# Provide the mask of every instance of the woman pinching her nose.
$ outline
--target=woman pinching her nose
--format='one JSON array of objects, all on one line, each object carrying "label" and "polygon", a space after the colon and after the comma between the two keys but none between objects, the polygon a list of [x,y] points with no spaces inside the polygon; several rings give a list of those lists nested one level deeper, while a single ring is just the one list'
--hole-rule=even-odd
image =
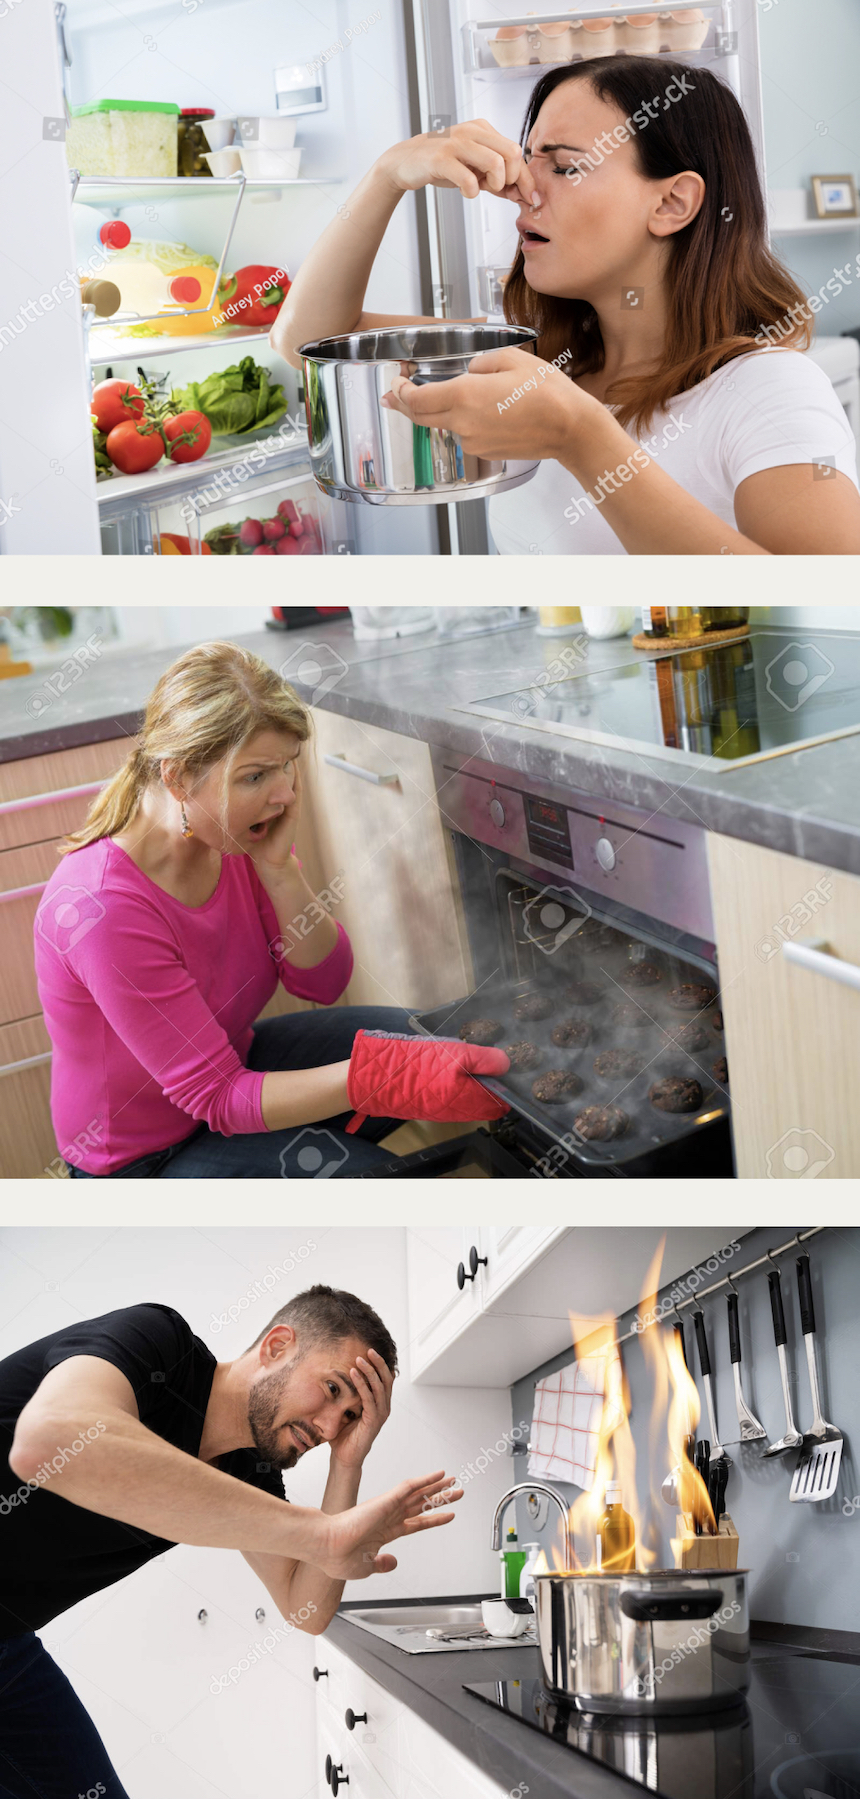
[{"label": "woman pinching her nose", "polygon": [[[502,1050],[416,1038],[404,1008],[335,1006],[349,983],[354,963],[347,933],[335,914],[345,892],[341,876],[314,893],[294,849],[303,807],[302,765],[310,749],[312,715],[280,674],[238,644],[200,644],[180,657],[158,681],[124,765],[94,800],[84,827],[65,841],[62,862],[47,884],[36,916],[35,957],[40,997],[52,1046],[52,1112],[58,1148],[74,1178],[350,1178],[388,1159],[378,1145],[402,1119],[487,1120],[507,1111],[475,1078],[509,1067]],[[260,1018],[279,986],[316,1009]],[[350,904],[373,907],[373,869],[364,892],[350,895]]]},{"label": "woman pinching her nose", "polygon": [[[302,264],[269,336],[273,347],[299,367],[298,346],[310,338],[437,321],[363,311],[364,294],[385,230],[404,193],[428,185],[458,189],[467,203],[488,192],[517,206],[517,247],[503,293],[506,320],[537,332],[537,354],[507,348],[473,358],[468,375],[422,387],[395,376],[387,404],[420,425],[452,429],[468,454],[540,461],[533,479],[490,500],[489,528],[501,553],[606,554],[860,554],[860,502],[854,437],[830,381],[806,354],[816,311],[769,247],[765,206],[748,122],[732,90],[710,71],[660,57],[610,56],[565,65],[540,77],[529,100],[518,144],[479,119],[399,143],[383,154]],[[837,293],[852,280],[848,269],[834,272]]]}]

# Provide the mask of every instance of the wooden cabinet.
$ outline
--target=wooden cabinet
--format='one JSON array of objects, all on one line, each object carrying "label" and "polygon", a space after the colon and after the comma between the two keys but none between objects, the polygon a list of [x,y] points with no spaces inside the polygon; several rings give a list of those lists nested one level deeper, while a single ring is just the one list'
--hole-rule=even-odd
[{"label": "wooden cabinet", "polygon": [[[572,1345],[572,1318],[587,1327],[592,1319],[621,1316],[656,1285],[662,1290],[744,1232],[721,1221],[710,1226],[616,1226],[604,1223],[574,1227],[552,1226],[408,1227],[407,1235],[410,1356],[410,1378],[416,1384],[504,1388]],[[457,1261],[467,1262],[472,1244],[486,1260],[461,1296],[457,1287]]]},{"label": "wooden cabinet", "polygon": [[[317,1664],[329,1672],[316,1683],[318,1777],[322,1794],[327,1756],[338,1771],[338,1789],[342,1776],[348,1781],[349,1799],[427,1799],[457,1795],[459,1799],[496,1799],[510,1790],[498,1784],[361,1668],[321,1638],[318,1643]],[[358,1719],[350,1732],[345,1717],[347,1706]]]},{"label": "wooden cabinet", "polygon": [[858,1044],[860,1040],[860,990],[788,960],[785,949],[824,939],[833,955],[860,976],[860,879],[713,833],[707,840],[731,1090],[737,1171],[741,1178],[847,1179],[860,1173],[860,1110],[857,1103]]},{"label": "wooden cabinet", "polygon": [[329,882],[337,874],[344,879],[343,901],[336,913],[351,937],[356,968],[344,1003],[427,1009],[461,998],[471,990],[471,968],[450,850],[436,799],[429,747],[424,743],[321,709],[314,709],[315,736],[307,760],[305,807],[313,836],[316,861]]}]

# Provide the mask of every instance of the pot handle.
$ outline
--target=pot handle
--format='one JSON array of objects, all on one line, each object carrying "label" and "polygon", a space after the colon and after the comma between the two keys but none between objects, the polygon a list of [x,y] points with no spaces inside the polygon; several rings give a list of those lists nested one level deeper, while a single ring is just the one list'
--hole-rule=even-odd
[{"label": "pot handle", "polygon": [[620,1597],[620,1608],[624,1615],[634,1621],[646,1623],[661,1622],[682,1622],[708,1618],[716,1612],[723,1600],[722,1592],[710,1589],[700,1592],[658,1595],[650,1595],[643,1591],[624,1592]]}]

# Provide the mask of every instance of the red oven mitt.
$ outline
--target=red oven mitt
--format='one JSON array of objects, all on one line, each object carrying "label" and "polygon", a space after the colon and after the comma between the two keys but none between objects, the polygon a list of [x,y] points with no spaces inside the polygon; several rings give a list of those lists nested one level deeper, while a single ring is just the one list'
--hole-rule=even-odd
[{"label": "red oven mitt", "polygon": [[472,1076],[506,1074],[511,1063],[503,1050],[464,1043],[458,1039],[427,1039],[404,1034],[360,1030],[355,1037],[347,1079],[348,1097],[357,1114],[345,1129],[354,1133],[368,1116],[431,1120],[435,1122],[493,1120],[503,1116],[511,1109]]}]

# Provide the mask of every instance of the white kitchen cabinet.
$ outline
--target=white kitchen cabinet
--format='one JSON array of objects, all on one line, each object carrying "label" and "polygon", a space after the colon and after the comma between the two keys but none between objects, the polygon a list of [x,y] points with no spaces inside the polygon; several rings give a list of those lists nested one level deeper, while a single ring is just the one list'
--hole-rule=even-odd
[{"label": "white kitchen cabinet", "polygon": [[[497,1799],[510,1791],[485,1775],[471,1761],[354,1662],[320,1638],[316,1665],[329,1671],[316,1685],[318,1763],[320,1780],[324,1782],[327,1755],[348,1780],[348,1799],[421,1799]],[[351,1732],[344,1718],[347,1705],[357,1717]]]},{"label": "white kitchen cabinet", "polygon": [[[410,1370],[412,1382],[431,1385],[505,1387],[572,1345],[572,1318],[586,1331],[591,1321],[623,1315],[656,1285],[661,1291],[743,1233],[727,1224],[671,1227],[616,1227],[602,1223],[577,1227],[410,1228],[407,1232],[410,1318]],[[466,1287],[468,1298],[457,1291],[456,1268],[474,1242],[487,1263]],[[660,1264],[655,1262],[663,1235],[665,1240]]]}]

